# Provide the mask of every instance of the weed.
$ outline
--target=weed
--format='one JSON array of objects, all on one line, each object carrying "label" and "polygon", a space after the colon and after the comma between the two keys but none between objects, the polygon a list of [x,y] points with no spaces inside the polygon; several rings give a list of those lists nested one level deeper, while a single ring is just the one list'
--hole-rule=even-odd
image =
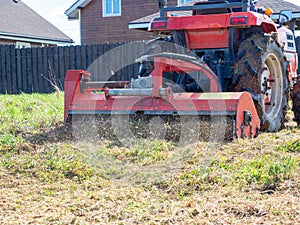
[{"label": "weed", "polygon": [[20,140],[21,139],[17,137],[10,133],[6,133],[8,132],[4,133],[0,133],[0,151],[5,152],[3,151],[8,151],[12,150],[19,144]]},{"label": "weed", "polygon": [[290,152],[300,152],[300,141],[299,139],[295,141],[290,141],[286,144],[283,146],[281,145],[277,147],[277,151]]},{"label": "weed", "polygon": [[289,179],[298,166],[296,159],[291,157],[283,157],[275,159],[275,161],[273,157],[263,155],[262,157],[247,161],[241,160],[238,165],[235,171],[235,178],[241,182],[245,182],[249,185],[254,184],[260,185],[263,190],[271,185],[275,188],[280,182],[286,179]]}]

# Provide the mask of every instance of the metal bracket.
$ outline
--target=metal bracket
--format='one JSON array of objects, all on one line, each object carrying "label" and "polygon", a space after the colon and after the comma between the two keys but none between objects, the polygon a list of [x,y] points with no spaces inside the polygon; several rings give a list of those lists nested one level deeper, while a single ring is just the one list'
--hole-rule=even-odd
[{"label": "metal bracket", "polygon": [[253,133],[252,118],[253,120],[252,113],[250,111],[246,110],[244,112],[244,120],[241,126],[242,138],[246,137],[245,136],[245,126],[250,126],[250,135],[252,139],[253,137]]}]

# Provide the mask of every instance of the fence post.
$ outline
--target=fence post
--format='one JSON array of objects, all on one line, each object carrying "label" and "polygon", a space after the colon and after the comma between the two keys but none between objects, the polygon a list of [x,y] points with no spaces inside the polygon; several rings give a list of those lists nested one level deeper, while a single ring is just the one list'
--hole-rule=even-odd
[{"label": "fence post", "polygon": [[296,45],[296,49],[298,56],[298,67],[297,74],[300,74],[300,36],[296,37],[298,38],[295,38]]},{"label": "fence post", "polygon": [[5,51],[5,47],[6,46],[2,45],[0,47],[0,52],[1,62],[0,67],[1,65],[0,69],[1,67],[0,74],[0,88],[1,94],[6,94],[7,92],[7,87],[6,78],[7,80],[6,71],[6,64]]}]

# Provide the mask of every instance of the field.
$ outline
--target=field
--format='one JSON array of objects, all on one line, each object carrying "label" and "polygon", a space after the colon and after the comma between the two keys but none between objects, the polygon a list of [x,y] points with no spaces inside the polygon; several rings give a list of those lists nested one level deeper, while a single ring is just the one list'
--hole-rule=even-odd
[{"label": "field", "polygon": [[7,224],[300,224],[300,131],[291,120],[292,114],[288,114],[287,128],[277,133],[261,133],[258,138],[248,140],[238,139],[229,143],[199,142],[192,145],[179,146],[178,144],[159,140],[140,140],[127,147],[117,142],[105,140],[93,142],[73,138],[63,123],[63,95],[54,94],[46,95],[36,94],[30,95],[22,94],[17,96],[0,95],[0,224]]}]

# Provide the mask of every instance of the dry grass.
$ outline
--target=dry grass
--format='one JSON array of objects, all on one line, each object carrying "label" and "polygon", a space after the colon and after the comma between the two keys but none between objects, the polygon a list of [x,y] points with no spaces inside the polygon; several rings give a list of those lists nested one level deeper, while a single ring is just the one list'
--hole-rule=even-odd
[{"label": "dry grass", "polygon": [[[161,141],[142,141],[133,146],[125,147],[112,142],[90,143],[75,141],[64,135],[64,129],[61,125],[61,117],[54,117],[62,111],[51,111],[44,105],[39,108],[40,101],[47,102],[39,96],[34,107],[29,111],[35,115],[40,115],[30,122],[27,116],[17,119],[24,124],[13,124],[14,133],[9,134],[4,131],[10,124],[2,123],[0,134],[2,147],[0,151],[0,223],[5,224],[300,224],[300,132],[291,121],[288,128],[278,133],[265,133],[254,139],[248,140],[239,139],[222,145],[200,142],[192,146],[179,147],[173,143]],[[43,121],[43,110],[47,109],[47,116],[51,121],[49,125],[39,125],[39,121]],[[11,121],[5,111],[12,102],[1,104],[4,110],[0,110],[8,121]]]}]

